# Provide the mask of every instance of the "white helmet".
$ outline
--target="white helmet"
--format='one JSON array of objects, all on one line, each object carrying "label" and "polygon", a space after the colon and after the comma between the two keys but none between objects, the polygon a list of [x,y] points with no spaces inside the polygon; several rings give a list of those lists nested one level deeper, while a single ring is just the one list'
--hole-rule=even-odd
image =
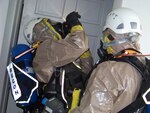
[{"label": "white helmet", "polygon": [[140,20],[139,18],[133,10],[126,8],[120,8],[116,9],[112,11],[108,14],[106,19],[106,23],[103,29],[104,30],[106,30],[108,28],[115,32],[116,34],[120,34],[129,33],[135,32],[141,35],[142,35],[142,32]]},{"label": "white helmet", "polygon": [[25,27],[24,28],[24,34],[25,38],[29,44],[31,44],[35,41],[33,41],[33,35],[32,37],[33,33],[33,29],[35,25],[36,24],[40,22],[43,18],[36,18],[34,19],[33,19],[27,23]]}]

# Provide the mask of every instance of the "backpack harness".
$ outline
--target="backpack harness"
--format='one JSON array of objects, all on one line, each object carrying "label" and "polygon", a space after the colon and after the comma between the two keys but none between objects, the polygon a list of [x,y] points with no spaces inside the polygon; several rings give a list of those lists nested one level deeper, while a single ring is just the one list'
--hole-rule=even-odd
[{"label": "backpack harness", "polygon": [[146,61],[146,65],[145,65],[137,58],[133,56],[128,57],[130,56],[127,57],[120,58],[115,60],[118,61],[116,60],[120,61],[127,62],[137,69],[140,73],[142,77],[142,82],[140,90],[136,99],[136,100],[120,111],[117,113],[134,113],[141,109],[143,109],[143,112],[146,112],[144,111],[148,100],[150,100],[150,92],[147,92],[150,87],[150,62],[146,57],[145,59]]},{"label": "backpack harness", "polygon": [[[98,64],[99,64],[105,61],[110,61],[125,62],[129,63],[131,65],[139,71],[142,77],[142,82],[140,90],[137,97],[135,101],[130,104],[120,111],[117,113],[139,113],[139,112],[139,110],[143,110],[140,113],[144,113],[145,112],[146,104],[150,104],[150,102],[147,101],[150,101],[150,90],[149,92],[150,88],[150,60],[149,60],[145,57],[146,64],[144,65],[137,57],[133,56],[133,54],[130,56],[119,56],[121,55],[125,53],[127,51],[125,50],[122,51],[117,55],[118,57],[113,58],[115,57],[111,55],[105,55],[105,57],[96,64],[94,68],[96,68]],[[137,51],[132,49],[128,49],[134,51],[140,53]]]},{"label": "backpack harness", "polygon": [[[72,63],[71,63],[64,66],[57,68],[56,69],[51,78],[49,82],[44,89],[44,96],[48,98],[50,98],[54,97],[60,100],[64,105],[64,107],[68,113],[70,113],[72,110],[73,109],[79,105],[81,97],[82,96],[85,89],[85,83],[87,75],[86,74],[82,72],[82,70],[78,68]],[[62,81],[60,84],[60,79],[62,80],[63,78],[61,74],[62,70],[65,70],[64,85],[65,86],[63,86]],[[62,86],[63,87],[64,87],[64,96],[66,99],[66,101],[64,101],[61,90]]]}]

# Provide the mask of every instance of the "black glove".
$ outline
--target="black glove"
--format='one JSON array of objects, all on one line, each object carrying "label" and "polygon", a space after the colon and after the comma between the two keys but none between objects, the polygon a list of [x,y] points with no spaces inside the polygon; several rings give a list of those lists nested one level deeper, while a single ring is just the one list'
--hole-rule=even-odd
[{"label": "black glove", "polygon": [[77,13],[79,12],[74,12],[76,11],[72,12],[71,13],[67,15],[66,20],[66,22],[70,30],[73,26],[77,25],[81,25],[80,20],[79,22],[79,18],[81,18],[81,16]]}]

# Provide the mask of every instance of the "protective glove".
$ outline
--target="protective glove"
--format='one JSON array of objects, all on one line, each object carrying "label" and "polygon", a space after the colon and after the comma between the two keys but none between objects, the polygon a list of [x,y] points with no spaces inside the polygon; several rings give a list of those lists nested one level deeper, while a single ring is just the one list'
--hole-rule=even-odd
[{"label": "protective glove", "polygon": [[79,12],[74,12],[76,11],[72,12],[71,13],[67,15],[66,19],[66,23],[67,23],[69,29],[70,29],[74,26],[77,25],[81,25],[80,20],[79,22],[79,18],[81,18],[81,16],[77,13]]}]

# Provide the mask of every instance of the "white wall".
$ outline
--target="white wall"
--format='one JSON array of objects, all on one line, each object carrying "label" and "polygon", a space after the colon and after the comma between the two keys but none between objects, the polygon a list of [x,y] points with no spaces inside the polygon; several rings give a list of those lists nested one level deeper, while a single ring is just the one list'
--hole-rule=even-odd
[{"label": "white wall", "polygon": [[120,0],[115,0],[114,3],[113,8],[122,7],[127,7],[133,9],[139,16],[141,20],[143,32],[143,36],[142,36],[140,41],[141,43],[141,52],[144,54],[148,54],[148,53],[150,54],[150,30],[149,31],[150,27],[150,13],[149,15],[150,7],[150,0],[121,0],[121,3]]},{"label": "white wall", "polygon": [[7,13],[8,8],[9,0],[0,0],[0,53],[1,55],[1,51],[3,39],[5,26]]},{"label": "white wall", "polygon": [[123,6],[122,5],[123,0],[114,0],[113,9]]},{"label": "white wall", "polygon": [[[0,0],[0,55],[1,57],[2,46],[3,42],[2,44],[4,37],[4,33],[6,20],[8,8],[9,2],[9,0]],[[4,77],[3,73],[4,73],[2,66],[0,66],[0,75],[1,73],[0,78],[0,85],[1,83],[0,88],[0,102],[1,104],[1,100],[3,85]],[[2,65],[3,64],[2,61],[3,60],[0,56],[0,64]]]},{"label": "white wall", "polygon": [[[19,23],[21,15],[21,11],[22,5],[23,0],[0,0],[0,11],[3,11],[1,12],[0,13],[0,25],[2,25],[0,31],[1,29],[0,33],[2,33],[0,39],[2,42],[0,44],[0,78],[0,113],[5,113],[7,107],[9,92],[9,81],[7,73],[6,68],[9,62],[10,58],[10,52],[9,52],[12,47],[16,44],[17,36],[19,29]],[[14,107],[13,109],[15,109]]]}]

